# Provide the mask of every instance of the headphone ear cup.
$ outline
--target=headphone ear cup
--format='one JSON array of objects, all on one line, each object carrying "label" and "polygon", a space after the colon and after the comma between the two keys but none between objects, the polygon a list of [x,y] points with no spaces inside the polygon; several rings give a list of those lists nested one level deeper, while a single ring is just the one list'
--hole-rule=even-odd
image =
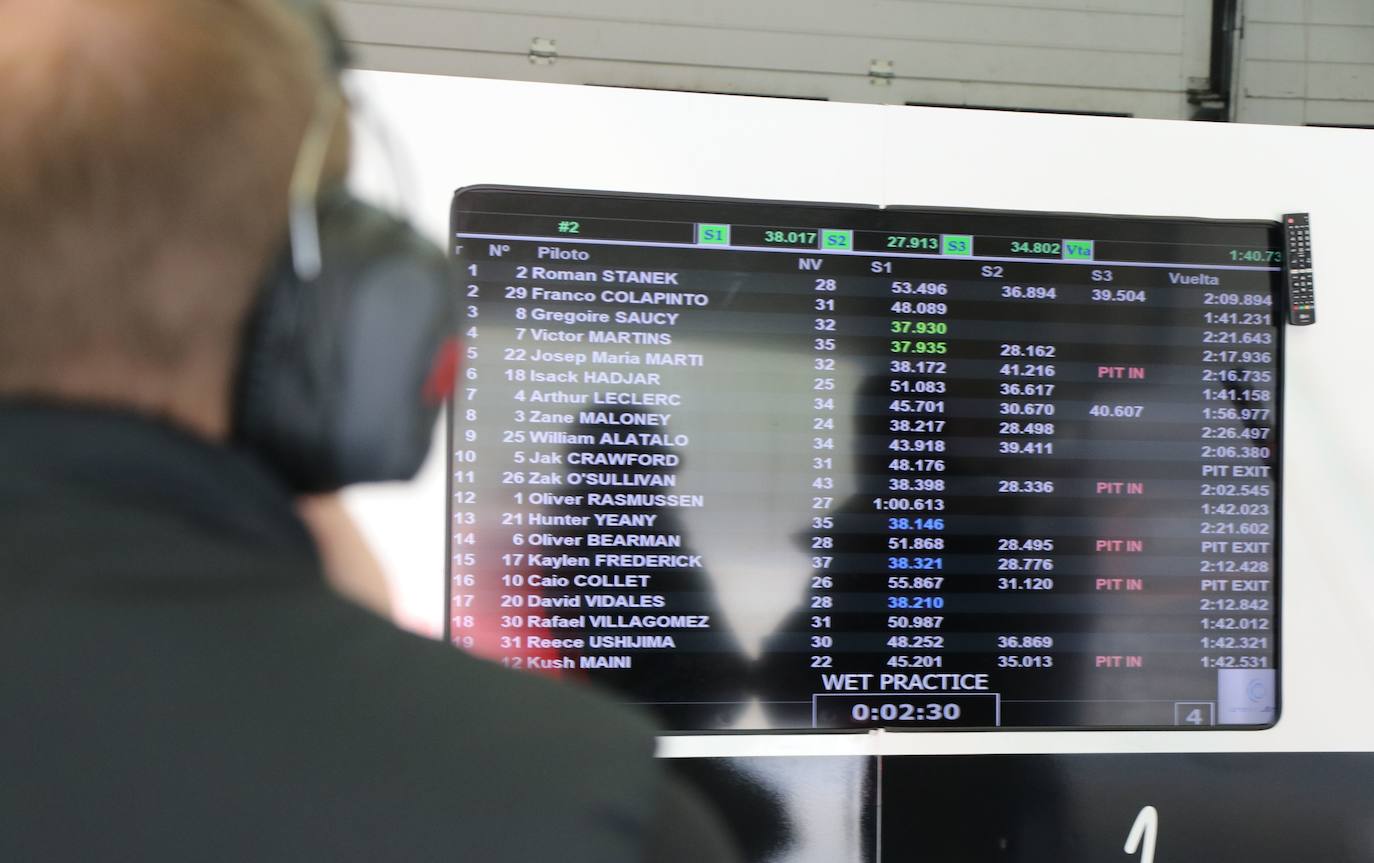
[{"label": "headphone ear cup", "polygon": [[405,223],[352,197],[341,196],[322,203],[319,218],[323,268],[319,277],[304,284],[296,275],[288,252],[280,257],[247,327],[236,395],[235,438],[261,456],[298,491],[327,491],[354,483],[406,479],[414,475],[428,451],[439,406],[451,391],[456,320],[451,266],[444,254]]}]

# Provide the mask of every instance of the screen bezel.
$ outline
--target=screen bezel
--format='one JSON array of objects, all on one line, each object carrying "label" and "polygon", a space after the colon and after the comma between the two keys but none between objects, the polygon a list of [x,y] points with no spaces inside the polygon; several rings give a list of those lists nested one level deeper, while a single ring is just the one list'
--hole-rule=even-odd
[{"label": "screen bezel", "polygon": [[[472,184],[455,190],[451,206],[447,244],[451,258],[457,254],[454,238],[460,227],[460,214],[478,211],[464,205],[471,199],[486,199],[485,206],[499,205],[503,199],[562,198],[583,202],[600,201],[608,206],[661,207],[663,212],[637,212],[636,220],[697,221],[727,221],[720,209],[727,207],[765,207],[794,209],[818,217],[834,213],[827,223],[860,230],[866,229],[855,218],[879,219],[891,212],[938,217],[947,234],[955,229],[973,234],[979,233],[962,222],[1001,218],[1079,220],[1109,227],[1167,229],[1261,229],[1269,232],[1269,248],[1283,251],[1282,223],[1273,219],[1219,219],[1203,217],[1119,214],[798,201],[571,189],[495,184]],[[1285,298],[1281,280],[1275,290],[1275,415],[1273,426],[1279,444],[1275,453],[1273,567],[1275,706],[1272,722],[1262,725],[1215,725],[1197,727],[1180,725],[951,727],[878,726],[859,728],[658,729],[659,736],[866,734],[880,728],[887,733],[940,734],[1066,732],[1260,732],[1274,729],[1284,715],[1283,608],[1283,489],[1286,344],[1286,317],[1281,314]],[[443,641],[452,647],[453,459],[457,429],[454,399],[446,400],[444,441],[446,472]],[[701,220],[681,212],[695,207],[703,208]],[[1098,233],[1093,239],[1115,239]],[[634,702],[621,701],[626,707],[634,707]],[[524,212],[518,208],[498,212]]]}]

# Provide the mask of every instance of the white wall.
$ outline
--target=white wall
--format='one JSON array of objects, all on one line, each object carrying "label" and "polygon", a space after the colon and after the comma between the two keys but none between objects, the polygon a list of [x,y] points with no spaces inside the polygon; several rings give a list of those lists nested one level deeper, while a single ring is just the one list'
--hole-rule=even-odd
[{"label": "white wall", "polygon": [[[1312,212],[1320,323],[1288,333],[1283,584],[1283,717],[1273,730],[1237,732],[896,733],[679,737],[662,741],[664,755],[1133,751],[1374,750],[1374,445],[1374,401],[1365,395],[1370,321],[1374,319],[1367,238],[1374,237],[1374,174],[1368,170],[1367,132],[830,104],[362,72],[354,77],[371,110],[386,121],[420,184],[410,206],[423,229],[443,241],[452,190],[474,182],[723,196],[1233,218],[1273,218],[1290,209]],[[437,632],[443,612],[445,506],[442,456],[436,452],[420,484],[354,490],[349,499],[390,568],[401,617],[417,630]],[[381,188],[392,183],[375,146],[363,136],[359,176],[364,187]],[[1308,159],[1285,159],[1299,149]]]},{"label": "white wall", "polygon": [[1244,37],[1241,43],[1236,119],[1243,122],[1290,124],[1333,124],[1374,126],[1374,3],[1369,0],[1243,0]]},{"label": "white wall", "polygon": [[[1185,95],[1190,79],[1208,76],[1211,3],[1205,0],[845,0],[693,0],[344,0],[341,13],[363,68],[525,80],[832,99],[838,101],[986,106],[1123,113],[1146,117],[1185,118],[1192,114]],[[528,56],[534,38],[554,39],[558,56],[552,64],[533,64]],[[886,86],[873,86],[868,77],[872,60],[891,61],[894,79]]]}]

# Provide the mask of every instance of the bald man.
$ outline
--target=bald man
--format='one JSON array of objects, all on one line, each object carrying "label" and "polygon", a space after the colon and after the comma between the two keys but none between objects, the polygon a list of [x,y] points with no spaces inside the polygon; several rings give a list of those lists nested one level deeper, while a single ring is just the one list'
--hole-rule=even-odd
[{"label": "bald man", "polygon": [[336,504],[318,501],[304,509],[317,530],[313,539],[287,486],[250,454],[230,446],[231,394],[246,320],[287,234],[287,191],[296,155],[322,88],[332,87],[309,27],[273,0],[0,0],[0,861],[447,860],[594,863],[653,860],[734,860],[707,807],[664,775],[652,758],[652,731],[639,717],[584,693],[499,669],[439,644],[405,635],[328,587],[322,563],[344,570],[367,557]]}]

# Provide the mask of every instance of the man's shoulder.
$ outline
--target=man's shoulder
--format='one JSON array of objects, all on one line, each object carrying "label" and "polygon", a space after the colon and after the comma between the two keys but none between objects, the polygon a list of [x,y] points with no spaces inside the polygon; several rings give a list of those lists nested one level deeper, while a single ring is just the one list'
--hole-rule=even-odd
[{"label": "man's shoulder", "polygon": [[[26,795],[6,804],[29,828],[13,839],[69,848],[52,859],[88,855],[90,835],[114,842],[154,842],[147,858],[184,860],[210,832],[222,838],[218,859],[466,859],[502,863],[557,859],[566,863],[616,863],[640,860],[653,829],[655,796],[663,779],[653,759],[653,729],[636,713],[584,689],[501,668],[446,645],[407,634],[312,584],[208,590],[197,582],[126,596],[117,615],[106,602],[49,591],[33,599],[21,626],[0,634],[21,699],[10,699],[0,723],[12,745],[0,753]],[[41,802],[59,797],[95,819],[90,830],[62,833]],[[129,832],[151,823],[183,825],[150,838]],[[11,859],[4,835],[0,829],[0,858]],[[133,776],[140,793],[126,793]]]},{"label": "man's shoulder", "polygon": [[661,774],[653,759],[654,729],[641,714],[581,686],[507,669],[452,647],[398,630],[389,623],[348,605],[330,603],[325,630],[333,632],[320,647],[338,676],[321,697],[326,701],[349,700],[327,747],[355,754],[346,740],[371,750],[354,767],[365,771],[385,764],[385,774],[373,774],[370,793],[382,808],[404,799],[405,809],[394,814],[416,835],[443,835],[435,824],[463,824],[466,835],[479,846],[468,859],[523,859],[511,849],[523,849],[524,859],[548,858],[558,847],[557,836],[582,837],[563,848],[568,860],[635,860],[651,826]]}]

